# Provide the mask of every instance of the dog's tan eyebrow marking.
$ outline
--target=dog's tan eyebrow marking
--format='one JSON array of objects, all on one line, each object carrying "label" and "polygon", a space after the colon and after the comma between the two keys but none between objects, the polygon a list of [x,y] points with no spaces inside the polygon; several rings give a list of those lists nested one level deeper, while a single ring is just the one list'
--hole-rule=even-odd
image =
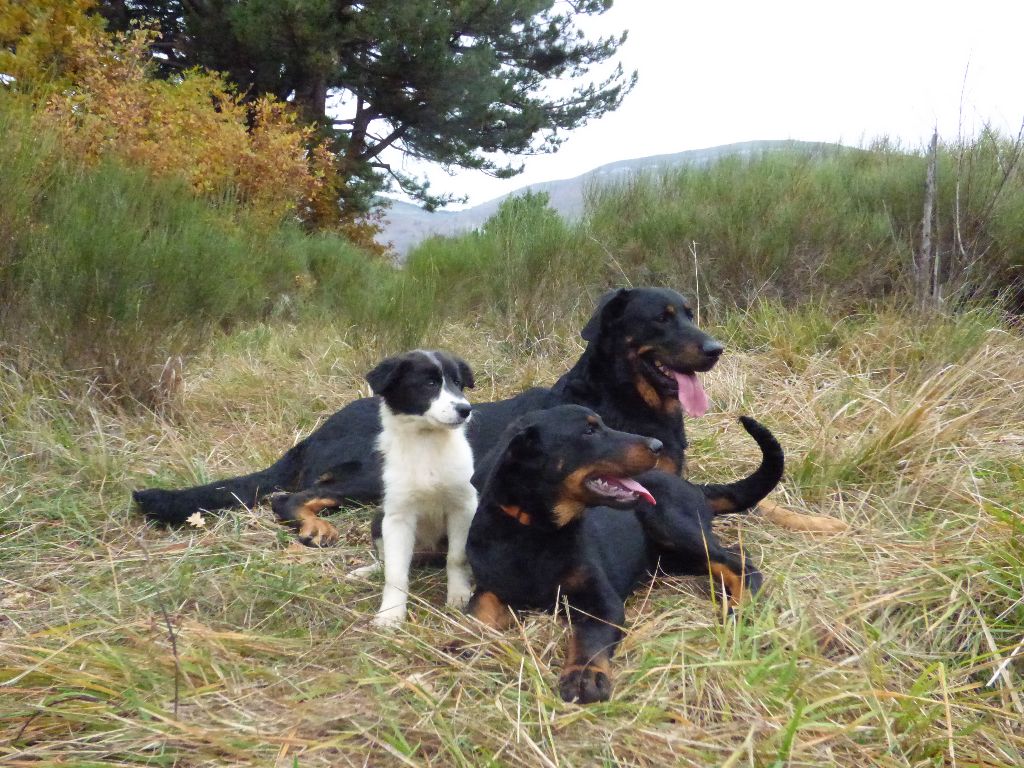
[{"label": "dog's tan eyebrow marking", "polygon": [[670,315],[673,316],[677,314],[676,308],[672,305],[666,305],[665,312]]},{"label": "dog's tan eyebrow marking", "polygon": [[599,426],[599,420],[596,416],[592,415],[587,415],[586,419],[589,424],[593,426]]}]

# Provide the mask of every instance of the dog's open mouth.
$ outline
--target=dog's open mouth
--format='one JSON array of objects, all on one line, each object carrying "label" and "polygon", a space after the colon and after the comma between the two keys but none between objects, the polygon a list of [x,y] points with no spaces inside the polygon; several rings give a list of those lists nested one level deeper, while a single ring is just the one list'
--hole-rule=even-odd
[{"label": "dog's open mouth", "polygon": [[663,389],[669,392],[674,390],[687,416],[694,417],[704,416],[709,407],[709,401],[703,386],[695,373],[686,373],[674,370],[656,358],[652,358],[649,364]]},{"label": "dog's open mouth", "polygon": [[590,491],[611,501],[624,502],[629,502],[642,499],[653,505],[657,503],[652,494],[641,484],[631,478],[603,475],[588,478],[584,484]]}]

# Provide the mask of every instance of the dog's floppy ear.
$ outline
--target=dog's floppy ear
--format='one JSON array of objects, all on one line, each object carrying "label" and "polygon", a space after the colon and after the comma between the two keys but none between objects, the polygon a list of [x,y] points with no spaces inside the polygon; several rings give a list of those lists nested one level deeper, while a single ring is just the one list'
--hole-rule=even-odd
[{"label": "dog's floppy ear", "polygon": [[593,315],[581,332],[581,337],[587,341],[595,341],[603,328],[610,321],[620,317],[628,301],[630,293],[629,289],[620,288],[606,292],[601,298]]},{"label": "dog's floppy ear", "polygon": [[540,433],[536,425],[528,425],[516,432],[510,440],[504,454],[504,462],[509,463],[527,463],[538,455]]},{"label": "dog's floppy ear", "polygon": [[375,395],[383,393],[395,380],[407,361],[404,357],[397,356],[387,358],[366,374],[366,379]]},{"label": "dog's floppy ear", "polygon": [[471,368],[465,361],[460,358],[454,358],[459,375],[462,382],[463,388],[472,389],[475,387],[475,382],[474,375]]}]

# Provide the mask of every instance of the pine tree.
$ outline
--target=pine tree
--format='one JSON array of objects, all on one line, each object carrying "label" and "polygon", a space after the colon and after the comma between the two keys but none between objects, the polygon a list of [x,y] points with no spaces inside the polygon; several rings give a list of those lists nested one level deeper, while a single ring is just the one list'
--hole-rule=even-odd
[{"label": "pine tree", "polygon": [[[374,193],[392,180],[431,207],[451,200],[431,195],[425,183],[384,165],[380,154],[390,146],[408,155],[452,167],[475,168],[499,177],[514,176],[522,168],[507,157],[556,151],[568,131],[617,108],[637,77],[623,72],[620,64],[596,82],[589,77],[591,70],[611,60],[626,34],[589,41],[576,25],[579,17],[603,14],[612,0],[580,0],[568,5],[549,0],[269,0],[103,0],[101,10],[115,29],[150,17],[162,27],[155,51],[166,75],[197,65],[224,72],[250,99],[267,93],[293,100],[304,118],[331,136],[340,169],[349,182],[344,204],[351,208],[367,209]],[[328,110],[328,98],[340,100],[340,108]]]}]

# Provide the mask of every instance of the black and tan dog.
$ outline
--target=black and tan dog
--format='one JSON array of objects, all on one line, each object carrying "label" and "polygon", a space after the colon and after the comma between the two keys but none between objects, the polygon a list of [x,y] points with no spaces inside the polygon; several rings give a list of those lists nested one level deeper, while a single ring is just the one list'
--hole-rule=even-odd
[{"label": "black and tan dog", "polygon": [[659,440],[610,429],[594,411],[578,406],[563,406],[529,414],[511,425],[500,443],[476,471],[480,500],[466,548],[477,586],[467,610],[482,623],[501,630],[512,622],[511,609],[554,610],[564,603],[573,628],[559,686],[562,699],[584,703],[608,699],[611,691],[609,661],[622,635],[625,599],[647,575],[659,571],[675,574],[708,574],[725,587],[732,605],[761,586],[761,575],[742,554],[722,546],[710,526],[716,507],[738,511],[751,507],[773,489],[783,473],[783,452],[769,431],[751,418],[741,417],[742,424],[762,450],[762,463],[752,475],[734,484],[698,487],[664,471],[648,471],[663,459],[664,447]]},{"label": "black and tan dog", "polygon": [[[581,334],[588,346],[576,364],[552,388],[535,388],[507,400],[476,405],[468,436],[477,460],[495,445],[505,427],[517,417],[534,410],[569,403],[585,405],[598,412],[609,426],[655,438],[663,442],[658,467],[676,473],[682,470],[686,445],[683,415],[701,416],[708,404],[696,374],[713,368],[724,346],[695,326],[689,302],[674,290],[659,288],[618,289],[605,295]],[[307,543],[331,544],[337,541],[337,529],[316,515],[348,503],[377,503],[382,497],[381,460],[373,446],[381,429],[378,398],[363,398],[344,407],[271,466],[258,472],[187,489],[150,489],[135,491],[133,497],[147,518],[180,525],[197,509],[214,510],[241,505],[251,506],[276,490],[290,493],[275,500],[274,510],[283,521],[302,521],[300,538]]]}]

